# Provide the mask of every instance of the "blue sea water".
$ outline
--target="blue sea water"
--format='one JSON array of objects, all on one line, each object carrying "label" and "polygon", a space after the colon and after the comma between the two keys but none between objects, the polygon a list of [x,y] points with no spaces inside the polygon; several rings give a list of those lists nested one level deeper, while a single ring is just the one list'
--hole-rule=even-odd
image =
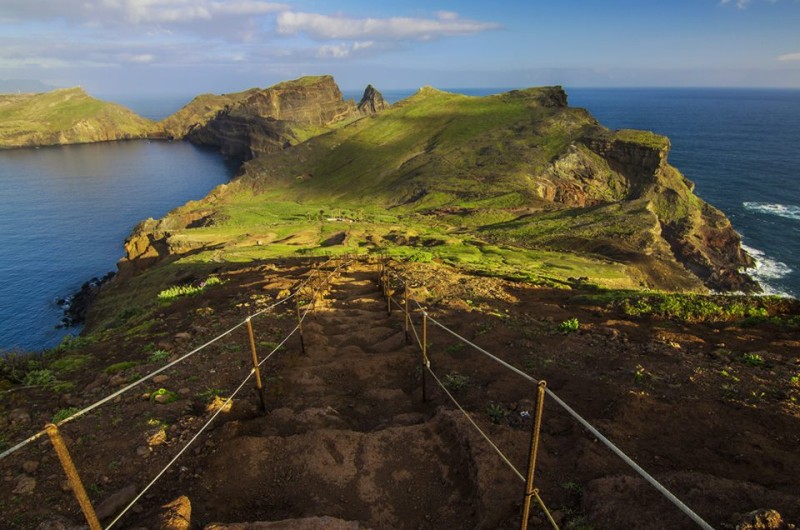
[{"label": "blue sea water", "polygon": [[[54,301],[77,290],[86,280],[112,270],[123,252],[122,245],[133,226],[144,217],[158,217],[189,200],[202,197],[216,185],[230,179],[236,169],[219,156],[186,143],[152,143],[141,141],[7,151],[0,151],[0,283],[0,349],[40,349],[54,346],[68,330],[55,330],[62,314]],[[669,136],[672,142],[671,162],[696,183],[699,196],[726,212],[759,263],[755,276],[771,291],[800,296],[800,90],[668,89],[603,89],[567,88],[571,106],[585,107],[607,128],[642,128]],[[105,97],[126,105],[147,118],[162,119],[192,99],[189,95],[142,98]],[[384,96],[392,103],[411,94],[413,90],[383,90]],[[501,92],[505,89],[451,89],[471,96]],[[344,94],[358,101],[362,92],[353,90]]]},{"label": "blue sea water", "polygon": [[0,310],[0,351],[16,349],[37,350],[54,346],[68,333],[76,333],[77,329],[55,329],[63,315],[55,300],[76,292],[85,281],[116,269],[115,263],[122,257],[124,240],[139,221],[148,217],[159,217],[189,200],[202,198],[215,186],[231,179],[234,168],[215,153],[199,149],[187,143],[131,141],[123,142],[0,151]]}]

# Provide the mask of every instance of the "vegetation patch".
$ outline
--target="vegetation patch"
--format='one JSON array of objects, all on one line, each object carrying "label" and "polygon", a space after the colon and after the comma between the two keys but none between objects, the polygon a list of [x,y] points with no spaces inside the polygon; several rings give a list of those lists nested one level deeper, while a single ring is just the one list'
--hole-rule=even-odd
[{"label": "vegetation patch", "polygon": [[52,419],[52,423],[56,424],[73,415],[79,411],[79,409],[74,407],[71,407],[58,410]]},{"label": "vegetation patch", "polygon": [[639,293],[627,291],[607,291],[600,294],[583,296],[588,301],[598,302],[617,308],[630,317],[655,317],[687,322],[725,322],[753,320],[752,325],[764,322],[780,322],[795,319],[796,315],[784,316],[784,314],[796,313],[798,309],[798,301],[774,296],[737,296],[664,293]]},{"label": "vegetation patch", "polygon": [[177,393],[168,390],[164,388],[160,388],[150,394],[150,400],[162,404],[167,404],[175,402],[179,399]]},{"label": "vegetation patch", "polygon": [[446,387],[451,390],[456,391],[460,390],[466,387],[470,383],[469,377],[458,373],[459,372],[452,372],[444,376],[444,380],[443,382]]},{"label": "vegetation patch", "polygon": [[757,353],[746,353],[741,356],[740,361],[745,364],[752,366],[759,367],[764,365],[765,363],[763,356]]},{"label": "vegetation patch", "polygon": [[200,293],[212,286],[224,283],[222,280],[215,276],[211,276],[197,285],[181,285],[173,286],[158,293],[157,298],[159,301],[168,302],[180,297],[195,295]]},{"label": "vegetation patch", "polygon": [[156,350],[148,356],[147,362],[151,363],[162,362],[169,358],[171,354],[169,352],[162,350]]},{"label": "vegetation patch", "polygon": [[53,361],[49,364],[50,369],[59,373],[70,373],[76,371],[87,364],[92,360],[92,356],[85,354],[71,354],[73,355],[68,355]]},{"label": "vegetation patch", "polygon": [[136,366],[140,363],[136,361],[122,361],[124,362],[115,363],[105,368],[105,373],[110,375],[111,374],[115,374],[127,370]]},{"label": "vegetation patch", "polygon": [[557,330],[562,333],[566,334],[576,332],[580,329],[580,323],[578,319],[573,317],[564,321],[563,321],[558,325]]}]

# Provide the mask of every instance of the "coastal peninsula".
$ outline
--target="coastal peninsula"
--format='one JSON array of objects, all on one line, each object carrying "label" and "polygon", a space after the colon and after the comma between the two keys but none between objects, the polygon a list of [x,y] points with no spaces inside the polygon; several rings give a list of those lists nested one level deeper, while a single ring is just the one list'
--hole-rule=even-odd
[{"label": "coastal peninsula", "polygon": [[[562,87],[533,88],[474,98],[427,87],[391,106],[370,85],[359,102],[344,100],[332,76],[314,76],[234,94],[200,96],[174,115],[148,129],[149,134],[210,146],[243,161],[239,176],[202,199],[140,224],[127,240],[117,277],[105,285],[89,312],[85,332],[9,377],[2,404],[8,445],[48,421],[58,421],[172,363],[177,363],[116,399],[63,427],[102,521],[114,517],[213,415],[216,423],[124,520],[130,526],[217,529],[276,524],[289,528],[518,528],[522,486],[450,399],[456,399],[518,469],[525,469],[536,387],[472,348],[488,351],[554,390],[714,526],[732,525],[777,511],[790,522],[800,517],[795,479],[798,405],[797,356],[798,302],[788,298],[717,295],[711,291],[756,292],[759,286],[742,271],[753,263],[724,214],[695,195],[693,184],[668,162],[669,139],[647,131],[608,130],[583,109],[572,108]],[[657,521],[670,528],[692,527],[685,517],[548,400],[544,419],[538,486],[561,527],[630,528]],[[0,464],[10,487],[0,494],[1,505],[16,507],[9,527],[78,523],[80,516],[46,444],[31,447],[23,467],[4,459]],[[251,371],[251,347],[264,361],[264,390],[233,392]],[[407,322],[427,329],[421,355]],[[532,525],[546,525],[545,513],[535,512]],[[413,302],[407,319],[402,300],[407,294]]]}]

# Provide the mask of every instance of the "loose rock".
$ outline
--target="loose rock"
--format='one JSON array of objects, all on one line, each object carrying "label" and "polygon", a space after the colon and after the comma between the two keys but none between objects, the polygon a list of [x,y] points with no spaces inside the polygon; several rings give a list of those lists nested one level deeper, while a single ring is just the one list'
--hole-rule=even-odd
[{"label": "loose rock", "polygon": [[130,484],[112,494],[97,506],[95,510],[98,519],[106,519],[116,514],[136,497],[137,492],[135,484]]},{"label": "loose rock", "polygon": [[27,475],[19,475],[15,480],[15,485],[13,493],[19,495],[27,495],[32,494],[36,487],[36,481],[34,478]]}]

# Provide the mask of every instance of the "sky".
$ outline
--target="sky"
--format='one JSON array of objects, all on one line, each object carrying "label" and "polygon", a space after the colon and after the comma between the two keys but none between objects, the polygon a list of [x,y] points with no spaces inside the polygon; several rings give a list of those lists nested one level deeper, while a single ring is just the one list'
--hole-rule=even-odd
[{"label": "sky", "polygon": [[440,88],[514,88],[550,84],[572,87],[771,87],[800,88],[800,0],[411,0],[277,1],[255,0],[0,0],[0,80],[30,80],[58,87],[81,86],[93,94],[172,94],[223,93],[265,86],[306,75],[332,74],[344,90],[355,90],[371,83],[379,89],[407,89],[430,85]]}]

